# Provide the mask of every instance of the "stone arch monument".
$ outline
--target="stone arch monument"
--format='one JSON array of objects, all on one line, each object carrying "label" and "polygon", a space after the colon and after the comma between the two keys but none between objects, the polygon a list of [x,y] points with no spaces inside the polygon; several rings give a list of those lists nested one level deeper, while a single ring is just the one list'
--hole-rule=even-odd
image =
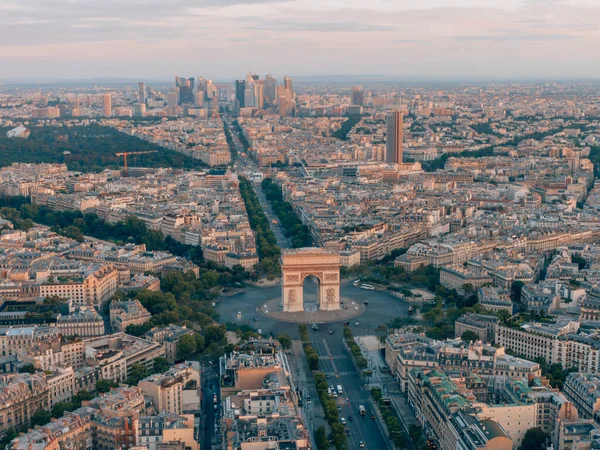
[{"label": "stone arch monument", "polygon": [[303,248],[299,249],[282,249],[281,263],[282,267],[282,304],[284,312],[293,312],[304,311],[303,296],[303,284],[305,279],[310,276],[316,277],[318,281],[318,299],[319,309],[323,311],[331,311],[340,310],[340,256],[338,252],[332,249],[322,248]]}]

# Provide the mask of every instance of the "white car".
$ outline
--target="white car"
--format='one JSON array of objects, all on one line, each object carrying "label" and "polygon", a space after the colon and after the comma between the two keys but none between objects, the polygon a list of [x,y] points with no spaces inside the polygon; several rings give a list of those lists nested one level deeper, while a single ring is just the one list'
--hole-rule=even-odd
[{"label": "white car", "polygon": [[340,420],[341,424],[345,425],[346,423],[345,417],[344,419],[343,416]]}]

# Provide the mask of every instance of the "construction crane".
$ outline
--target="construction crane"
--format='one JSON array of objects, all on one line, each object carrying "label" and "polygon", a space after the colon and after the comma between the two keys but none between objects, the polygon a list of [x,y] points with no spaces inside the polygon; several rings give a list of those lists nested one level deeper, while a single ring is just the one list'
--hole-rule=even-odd
[{"label": "construction crane", "polygon": [[128,176],[129,174],[128,169],[127,156],[130,155],[137,155],[146,154],[157,153],[156,149],[155,151],[147,151],[127,152],[122,152],[114,154],[118,157],[123,156],[124,166],[124,176]]}]

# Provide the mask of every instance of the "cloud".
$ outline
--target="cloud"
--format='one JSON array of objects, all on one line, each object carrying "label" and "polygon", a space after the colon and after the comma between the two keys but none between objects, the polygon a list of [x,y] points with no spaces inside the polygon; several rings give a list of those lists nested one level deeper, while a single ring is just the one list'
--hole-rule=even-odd
[{"label": "cloud", "polygon": [[[318,73],[364,73],[364,66],[372,73],[401,74],[444,70],[475,74],[496,70],[559,73],[563,70],[587,70],[589,74],[600,73],[600,33],[600,4],[595,0],[421,0],[245,0],[0,0],[0,54],[9,63],[3,64],[2,76],[23,76],[33,72],[55,75],[76,72],[81,76],[86,72],[91,76],[138,76],[159,71],[169,76],[176,72],[203,73],[214,78],[225,73],[228,77],[254,69],[258,71]],[[561,53],[555,51],[560,42]]]},{"label": "cloud", "polygon": [[505,33],[507,34],[489,35],[471,35],[455,36],[454,39],[461,42],[479,41],[490,42],[511,42],[554,41],[578,39],[578,36],[563,34],[523,34]]}]

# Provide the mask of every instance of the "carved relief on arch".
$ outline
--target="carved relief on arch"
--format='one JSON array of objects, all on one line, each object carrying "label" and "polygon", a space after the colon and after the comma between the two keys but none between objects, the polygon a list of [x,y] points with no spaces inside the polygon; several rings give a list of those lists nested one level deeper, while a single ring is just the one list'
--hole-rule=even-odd
[{"label": "carved relief on arch", "polygon": [[327,281],[338,281],[338,274],[336,273],[327,273],[324,278],[326,282]]},{"label": "carved relief on arch", "polygon": [[312,276],[317,277],[320,283],[323,279],[323,272],[302,272],[301,275],[301,279],[304,281],[307,277]]}]

